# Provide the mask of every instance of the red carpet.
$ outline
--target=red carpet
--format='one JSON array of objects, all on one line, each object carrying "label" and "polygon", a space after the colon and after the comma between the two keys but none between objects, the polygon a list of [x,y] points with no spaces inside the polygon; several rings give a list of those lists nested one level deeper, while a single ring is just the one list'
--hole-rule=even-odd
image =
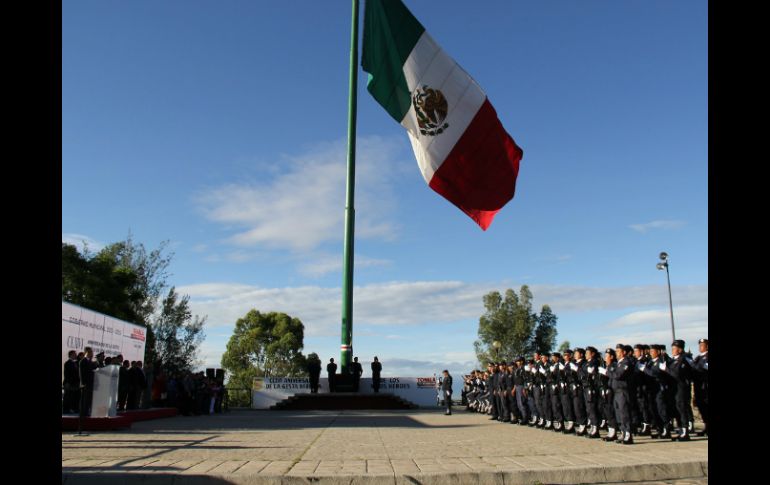
[{"label": "red carpet", "polygon": [[[95,418],[88,417],[83,418],[82,431],[88,431],[115,430],[115,429],[130,428],[132,421],[129,417],[121,416],[115,416],[117,417]],[[62,416],[62,431],[78,431],[78,416]]]},{"label": "red carpet", "polygon": [[[131,422],[171,417],[178,415],[177,408],[153,408],[146,410],[135,410],[120,412],[116,417],[96,418],[87,417],[83,419],[82,430],[87,431],[112,430],[118,429],[131,428]],[[62,431],[77,431],[78,427],[78,417],[73,415],[62,416]]]},{"label": "red carpet", "polygon": [[129,410],[121,412],[118,412],[118,416],[124,416],[130,418],[132,422],[164,418],[176,416],[179,411],[175,408],[150,408],[152,409],[140,410]]}]

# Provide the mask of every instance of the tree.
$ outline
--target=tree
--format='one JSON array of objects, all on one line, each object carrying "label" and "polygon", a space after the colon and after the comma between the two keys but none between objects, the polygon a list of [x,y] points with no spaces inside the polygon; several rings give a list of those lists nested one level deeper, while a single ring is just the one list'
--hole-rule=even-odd
[{"label": "tree", "polygon": [[174,254],[163,254],[169,241],[162,241],[157,249],[148,252],[143,243],[135,243],[130,232],[125,241],[110,244],[96,254],[96,258],[112,261],[118,266],[131,269],[135,275],[132,290],[140,297],[135,302],[133,310],[137,317],[137,322],[146,325],[150,323],[158,308],[162,304],[161,297],[167,287],[168,269]]},{"label": "tree", "polygon": [[[203,337],[202,331],[194,331],[196,321],[202,325],[205,320],[198,317],[180,327],[181,333],[176,338],[185,342],[158,342],[154,331],[161,327],[166,332],[162,338],[169,338],[173,333],[167,325],[169,315],[164,315],[164,306],[170,294],[162,298],[167,287],[168,270],[173,254],[164,254],[168,241],[162,242],[156,250],[148,251],[142,243],[135,243],[130,233],[126,240],[108,245],[96,254],[91,254],[87,247],[81,255],[75,246],[62,243],[62,300],[79,305],[146,327],[145,361],[154,362],[157,358],[156,347],[163,347],[165,353],[177,345],[187,346],[186,352],[193,360],[195,352]],[[182,297],[188,308],[188,297]]]},{"label": "tree", "polygon": [[143,297],[141,292],[136,291],[137,274],[132,269],[120,265],[113,259],[98,255],[92,256],[80,254],[74,245],[62,243],[62,299],[66,301],[128,321],[136,322],[139,318],[135,310]]},{"label": "tree", "polygon": [[552,311],[548,304],[542,306],[541,312],[537,319],[537,324],[533,341],[533,350],[542,354],[551,352],[556,343],[557,329],[556,330],[557,317]]},{"label": "tree", "polygon": [[[474,342],[474,346],[477,358],[481,363],[493,360],[511,360],[520,355],[524,355],[531,349],[533,331],[535,327],[537,316],[532,313],[532,294],[527,285],[522,285],[518,295],[511,289],[506,290],[504,299],[499,292],[493,291],[484,296],[483,300],[486,311],[479,320],[478,339]],[[501,345],[498,351],[493,346],[494,341],[499,341]]]},{"label": "tree", "polygon": [[237,320],[233,333],[227,344],[227,348],[222,357],[222,367],[227,370],[230,376],[228,384],[230,388],[252,388],[253,378],[268,375],[294,377],[305,376],[306,359],[302,353],[304,334],[304,325],[300,320],[283,313],[272,312],[264,314],[252,308],[244,317]]},{"label": "tree", "polygon": [[567,339],[560,344],[558,352],[563,354],[565,350],[571,349],[570,348],[570,343]]},{"label": "tree", "polygon": [[155,335],[155,352],[158,361],[162,362],[162,368],[168,372],[177,373],[192,371],[197,362],[197,356],[198,348],[204,338],[203,327],[206,317],[193,316],[189,306],[189,295],[184,295],[180,299],[173,286],[163,301],[160,314],[154,320],[151,326]]}]

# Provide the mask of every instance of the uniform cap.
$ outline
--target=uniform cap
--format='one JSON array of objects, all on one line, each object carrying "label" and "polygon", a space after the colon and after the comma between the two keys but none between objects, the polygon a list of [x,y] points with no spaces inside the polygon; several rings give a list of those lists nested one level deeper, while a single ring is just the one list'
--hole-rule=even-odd
[{"label": "uniform cap", "polygon": [[671,347],[679,347],[680,349],[684,349],[685,345],[685,342],[682,340],[674,340],[671,345],[673,346]]}]

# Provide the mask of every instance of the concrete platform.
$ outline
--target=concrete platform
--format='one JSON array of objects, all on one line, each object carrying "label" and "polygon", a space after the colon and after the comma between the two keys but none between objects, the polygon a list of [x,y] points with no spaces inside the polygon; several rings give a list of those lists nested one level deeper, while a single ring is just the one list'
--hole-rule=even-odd
[{"label": "concrete platform", "polygon": [[62,433],[62,483],[119,483],[294,484],[484,484],[561,484],[637,482],[705,484],[708,476],[708,440],[700,437],[684,443],[639,438],[632,447],[547,431],[489,421],[486,416],[458,411],[450,417],[437,410],[375,411],[235,411],[221,415],[161,419],[134,423],[130,431],[96,432],[85,438]]}]

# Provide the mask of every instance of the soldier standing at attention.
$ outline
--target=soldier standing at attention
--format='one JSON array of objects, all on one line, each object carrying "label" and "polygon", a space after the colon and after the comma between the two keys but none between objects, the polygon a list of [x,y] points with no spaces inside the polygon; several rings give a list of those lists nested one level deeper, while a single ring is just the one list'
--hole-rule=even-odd
[{"label": "soldier standing at attention", "polygon": [[623,435],[617,440],[623,444],[633,444],[632,431],[631,402],[629,390],[629,382],[632,377],[633,369],[630,357],[631,350],[630,346],[619,344],[615,348],[619,359],[613,369],[608,369],[607,373],[610,378],[610,383],[614,392],[614,409]]},{"label": "soldier standing at attention", "polygon": [[498,406],[496,393],[497,381],[497,371],[496,367],[494,363],[489,363],[488,367],[487,388],[490,395],[489,398],[491,405],[491,416],[490,420],[497,420],[499,416],[499,410]]},{"label": "soldier standing at attention", "polygon": [[550,403],[552,410],[553,426],[553,430],[559,432],[563,431],[563,423],[564,419],[561,406],[560,372],[561,358],[561,354],[557,352],[551,353],[551,364],[550,371],[548,374],[548,383],[550,390]]},{"label": "soldier standing at attention", "polygon": [[372,376],[372,383],[375,394],[379,392],[380,382],[380,376],[382,368],[381,364],[378,360],[378,356],[374,356],[374,360],[371,364]]},{"label": "soldier standing at attention", "polygon": [[695,357],[693,368],[695,372],[695,401],[702,418],[705,426],[704,430],[697,432],[698,436],[708,435],[708,343],[708,339],[703,338],[699,340],[699,355]]},{"label": "soldier standing at attention", "polygon": [[319,380],[321,371],[321,363],[316,353],[311,353],[308,360],[307,369],[309,375],[309,379],[311,391],[311,393],[318,393]]},{"label": "soldier standing at attention", "polygon": [[617,435],[616,431],[618,426],[617,420],[615,415],[614,402],[614,392],[610,378],[610,372],[615,370],[616,364],[616,351],[608,347],[605,351],[604,367],[600,367],[598,370],[600,377],[599,383],[602,397],[603,410],[608,430],[608,434],[602,439],[605,441],[613,441],[617,439]]},{"label": "soldier standing at attention", "polygon": [[361,376],[363,372],[362,366],[358,361],[358,357],[354,357],[354,360],[351,366],[352,370],[353,378],[354,392],[359,392],[359,384]]},{"label": "soldier standing at attention", "polygon": [[559,374],[560,394],[563,416],[564,414],[564,433],[572,433],[575,431],[574,427],[575,417],[573,407],[572,396],[570,386],[572,382],[570,365],[573,352],[571,349],[566,349],[563,354],[563,361],[559,365]]},{"label": "soldier standing at attention", "polygon": [[550,401],[550,385],[548,379],[550,372],[548,359],[550,358],[550,353],[545,353],[540,356],[540,361],[538,365],[538,382],[540,383],[541,391],[540,405],[543,418],[540,423],[540,427],[544,429],[551,429],[552,425],[552,413]]},{"label": "soldier standing at attention", "polygon": [[452,393],[452,377],[446,369],[442,371],[444,377],[441,385],[442,395],[444,398],[446,405],[446,410],[445,415],[451,415]]},{"label": "soldier standing at attention", "polygon": [[335,381],[337,366],[334,362],[334,360],[332,357],[329,364],[327,364],[327,371],[329,387],[329,392],[335,392],[336,387],[335,385]]},{"label": "soldier standing at attention", "polygon": [[654,423],[658,430],[658,435],[652,437],[664,439],[670,438],[670,423],[671,419],[669,411],[670,406],[669,402],[672,396],[672,391],[675,387],[675,383],[671,377],[666,371],[669,363],[662,352],[661,345],[655,344],[651,346],[650,353],[651,358],[644,370],[649,379],[647,384],[650,388],[651,393],[654,393],[655,411],[655,421]]},{"label": "soldier standing at attention", "polygon": [[570,362],[569,369],[570,395],[571,395],[576,427],[576,435],[581,436],[586,435],[587,425],[587,420],[585,404],[585,397],[583,387],[583,380],[581,376],[586,366],[586,361],[584,360],[585,350],[582,348],[576,348],[574,352],[575,358],[574,362]]},{"label": "soldier standing at attention", "polygon": [[586,348],[586,355],[587,359],[584,365],[579,372],[579,377],[583,386],[586,410],[588,420],[587,423],[589,427],[588,438],[599,438],[599,432],[598,428],[600,423],[598,408],[600,401],[599,387],[597,383],[599,374],[597,370],[601,367],[601,363],[598,358],[598,350],[594,347],[590,346]]},{"label": "soldier standing at attention", "polygon": [[676,380],[676,388],[675,403],[679,418],[677,421],[679,434],[677,437],[672,437],[672,440],[685,441],[689,441],[690,437],[688,431],[688,409],[691,397],[690,390],[692,371],[692,366],[683,353],[685,345],[684,340],[675,340],[672,344],[672,357],[670,365],[668,367],[668,373]]}]

